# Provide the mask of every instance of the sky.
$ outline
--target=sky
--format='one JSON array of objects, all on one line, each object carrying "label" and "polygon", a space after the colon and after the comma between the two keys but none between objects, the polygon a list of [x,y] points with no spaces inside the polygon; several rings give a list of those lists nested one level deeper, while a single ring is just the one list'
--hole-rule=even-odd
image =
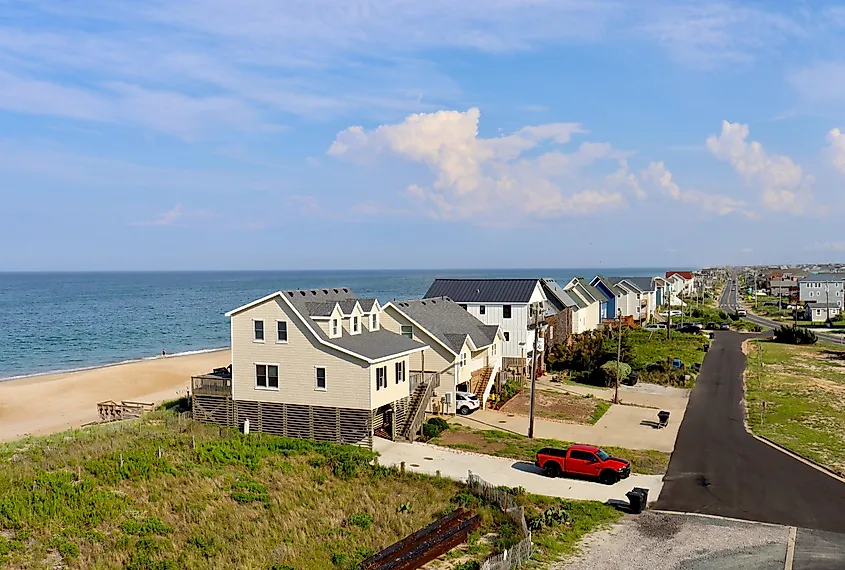
[{"label": "sky", "polygon": [[0,1],[0,270],[364,269],[395,268],[662,267],[843,261],[845,254],[845,5],[818,1],[550,0],[300,1],[242,0]]}]

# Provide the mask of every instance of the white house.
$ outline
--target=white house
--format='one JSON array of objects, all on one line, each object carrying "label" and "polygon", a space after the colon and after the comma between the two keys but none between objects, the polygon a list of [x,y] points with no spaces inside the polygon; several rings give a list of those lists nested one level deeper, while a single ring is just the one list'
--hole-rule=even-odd
[{"label": "white house", "polygon": [[[579,309],[573,316],[573,333],[578,334],[591,330],[595,330],[602,321],[602,314],[607,312],[607,297],[594,287],[585,281],[583,278],[578,277],[573,279],[563,287],[564,291],[568,292],[579,304]],[[580,307],[583,303],[583,308]]]},{"label": "white house", "polygon": [[810,275],[799,280],[798,284],[801,303],[829,303],[841,308],[845,307],[845,274],[833,273],[819,274]]},{"label": "white house", "polygon": [[526,358],[533,348],[535,310],[540,310],[539,317],[542,323],[544,306],[547,300],[540,283],[540,279],[435,279],[423,298],[432,298],[447,297],[457,303],[484,324],[500,326],[503,335],[502,356],[513,358]]},{"label": "white house", "polygon": [[815,322],[825,322],[829,319],[834,321],[842,311],[842,307],[833,303],[815,303],[807,302],[804,307],[806,319]]}]

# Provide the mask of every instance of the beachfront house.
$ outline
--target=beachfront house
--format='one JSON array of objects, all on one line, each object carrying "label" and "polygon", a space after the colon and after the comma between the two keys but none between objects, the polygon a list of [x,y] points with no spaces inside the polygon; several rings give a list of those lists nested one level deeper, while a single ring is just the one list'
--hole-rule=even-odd
[{"label": "beachfront house", "polygon": [[374,434],[395,439],[413,439],[422,423],[425,407],[439,379],[437,375],[411,374],[411,360],[428,348],[425,343],[381,326],[381,307],[376,299],[360,299],[348,288],[279,291],[230,311],[232,364],[230,377],[219,373],[195,377],[192,383],[194,417],[199,420],[215,422],[243,429],[247,420],[250,429],[291,437],[299,437],[370,446]]},{"label": "beachfront house", "polygon": [[[423,298],[448,297],[486,325],[499,325],[503,334],[502,354],[505,366],[523,367],[527,358],[533,349],[535,312],[542,323],[546,298],[539,279],[435,279]],[[540,345],[538,352],[543,349]]]},{"label": "beachfront house", "polygon": [[697,291],[695,277],[693,271],[667,271],[665,275],[666,280],[671,284],[671,288],[674,294],[680,297],[687,296],[691,296],[695,295]]},{"label": "beachfront house", "polygon": [[560,287],[553,279],[546,278],[541,280],[541,285],[547,299],[545,315],[546,319],[545,344],[547,348],[566,342],[574,333],[574,323],[576,319],[576,313],[583,308],[586,310],[586,304],[578,300]]},{"label": "beachfront house", "polygon": [[576,277],[562,287],[570,296],[579,301],[579,305],[584,305],[575,314],[573,320],[573,334],[581,334],[587,331],[596,329],[603,319],[602,314],[606,319],[608,298],[597,289],[591,285],[582,277]]},{"label": "beachfront house", "polygon": [[453,414],[459,411],[455,405],[455,392],[474,392],[485,407],[501,367],[504,338],[500,326],[495,324],[485,324],[447,297],[403,301],[392,301],[383,307],[381,317],[381,327],[428,345],[429,349],[410,355],[410,369],[412,373],[438,374],[440,378],[439,386],[435,390],[429,408],[434,412]]},{"label": "beachfront house", "polygon": [[661,278],[645,276],[631,277],[617,277],[608,277],[610,281],[631,291],[628,310],[630,315],[643,322],[649,321],[656,311],[658,304],[658,283]]},{"label": "beachfront house", "polygon": [[825,273],[821,274],[814,274],[800,279],[798,283],[799,289],[799,298],[801,303],[829,303],[840,308],[845,308],[845,274],[839,273]]},{"label": "beachfront house", "polygon": [[834,303],[818,302],[807,302],[804,306],[805,319],[812,322],[818,323],[836,319],[842,311],[842,307]]}]

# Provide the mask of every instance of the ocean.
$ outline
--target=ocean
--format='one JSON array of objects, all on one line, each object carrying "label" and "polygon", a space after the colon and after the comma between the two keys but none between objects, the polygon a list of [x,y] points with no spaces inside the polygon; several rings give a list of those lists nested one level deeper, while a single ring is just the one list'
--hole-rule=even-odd
[{"label": "ocean", "polygon": [[0,380],[36,374],[81,369],[126,361],[155,357],[165,350],[168,354],[187,353],[225,347],[229,345],[229,325],[225,312],[278,290],[348,286],[360,297],[376,297],[383,303],[395,299],[421,298],[435,277],[552,278],[562,285],[575,276],[591,278],[596,274],[633,276],[660,275],[665,270],[653,268],[628,269],[612,268],[592,269],[476,270],[410,270],[171,272],[0,273]]}]

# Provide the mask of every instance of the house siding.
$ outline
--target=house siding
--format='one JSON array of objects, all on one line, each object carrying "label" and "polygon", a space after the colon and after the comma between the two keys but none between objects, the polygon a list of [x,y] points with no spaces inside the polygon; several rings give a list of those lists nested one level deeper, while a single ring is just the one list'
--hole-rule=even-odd
[{"label": "house siding", "polygon": [[528,350],[527,346],[528,338],[528,304],[511,304],[511,318],[503,318],[504,304],[485,304],[485,314],[480,313],[480,304],[467,304],[467,311],[485,324],[500,326],[503,333],[509,333],[509,340],[502,342],[502,355],[508,357],[524,357]]},{"label": "house siding", "polygon": [[[409,383],[410,364],[408,356],[404,356],[384,361],[371,366],[369,372],[369,380],[372,393],[372,409],[376,409],[382,406],[390,404],[403,398],[407,398],[410,394]],[[376,390],[376,370],[381,367],[387,367],[387,387]],[[405,362],[405,380],[396,384],[396,375],[395,364],[398,362]]]},{"label": "house siding", "polygon": [[[258,401],[316,406],[361,409],[372,409],[370,391],[370,367],[366,362],[319,343],[294,312],[285,303],[274,298],[231,317],[233,380],[233,399],[240,401]],[[256,389],[255,384],[255,363],[279,364],[279,390]],[[280,344],[275,342],[275,320],[287,320],[288,343]],[[265,323],[265,343],[253,342],[253,319],[263,319]],[[326,368],[327,388],[324,392],[316,390],[315,370],[317,366]]]}]

